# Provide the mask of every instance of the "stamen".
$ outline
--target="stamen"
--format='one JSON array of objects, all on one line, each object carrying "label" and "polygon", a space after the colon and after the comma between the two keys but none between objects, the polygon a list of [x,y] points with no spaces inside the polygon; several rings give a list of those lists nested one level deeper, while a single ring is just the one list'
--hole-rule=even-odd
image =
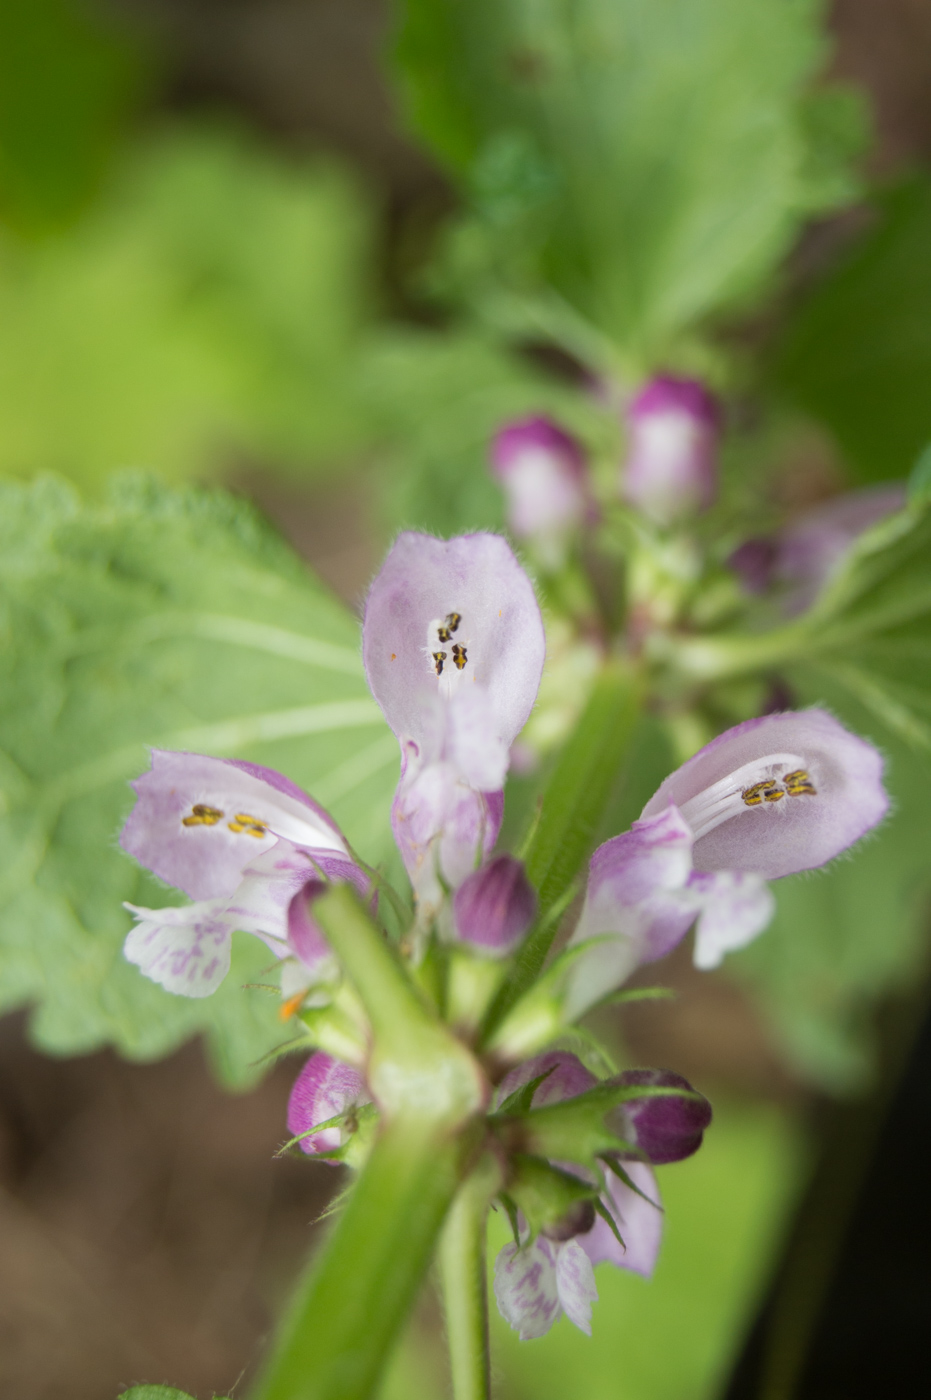
[{"label": "stamen", "polygon": [[186,826],[206,825],[211,826],[217,824],[225,814],[220,810],[205,804],[195,804],[192,808],[192,812],[189,816],[182,818],[182,824]]},{"label": "stamen", "polygon": [[467,663],[467,654],[465,646],[455,644],[452,649],[453,660],[456,667],[460,672],[464,669]]},{"label": "stamen", "polygon": [[443,624],[438,627],[438,638],[440,642],[447,643],[451,640],[452,635],[457,631],[462,619],[458,612],[452,612],[447,615]]},{"label": "stamen", "polygon": [[228,829],[235,833],[247,834],[258,839],[262,838],[267,834],[268,828],[262,821],[244,813],[237,813],[234,820],[228,823]]},{"label": "stamen", "polygon": [[444,665],[447,655],[445,651],[431,653],[434,664],[436,674],[438,677],[442,675]]},{"label": "stamen", "polygon": [[777,753],[766,756],[744,765],[683,804],[680,809],[696,840],[731,818],[740,815],[745,809],[776,805],[786,797],[815,796],[817,792],[808,772],[802,765],[804,761],[798,755]]}]

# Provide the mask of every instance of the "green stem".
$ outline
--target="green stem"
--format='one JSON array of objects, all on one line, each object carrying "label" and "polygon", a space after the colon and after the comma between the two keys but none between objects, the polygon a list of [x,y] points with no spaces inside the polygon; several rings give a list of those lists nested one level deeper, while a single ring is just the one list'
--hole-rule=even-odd
[{"label": "green stem", "polygon": [[538,890],[541,918],[521,949],[513,971],[495,1001],[485,1022],[486,1035],[502,1018],[506,1012],[539,975],[559,926],[559,919],[551,917],[560,900],[566,897],[593,843],[640,714],[642,683],[639,673],[619,661],[608,661],[596,682],[583,715],[563,751],[544,794],[541,813],[524,855],[528,876]]},{"label": "green stem", "polygon": [[490,1400],[490,1383],[486,1247],[486,1227],[490,1198],[500,1186],[500,1171],[494,1159],[487,1155],[477,1171],[464,1183],[450,1209],[442,1233],[439,1256],[454,1400]]},{"label": "green stem", "polygon": [[472,1134],[456,1136],[438,1133],[434,1123],[399,1118],[385,1126],[336,1226],[301,1282],[253,1400],[370,1400],[391,1348],[414,1301],[428,1264],[447,1210],[459,1184],[464,1158],[474,1143]]}]

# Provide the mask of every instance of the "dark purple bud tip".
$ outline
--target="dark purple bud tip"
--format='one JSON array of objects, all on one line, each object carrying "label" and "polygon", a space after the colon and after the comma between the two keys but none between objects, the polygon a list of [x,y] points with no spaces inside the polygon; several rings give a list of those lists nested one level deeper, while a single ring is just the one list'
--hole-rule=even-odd
[{"label": "dark purple bud tip", "polygon": [[542,1227],[540,1233],[550,1240],[563,1242],[580,1235],[587,1234],[595,1225],[595,1209],[592,1200],[579,1200],[573,1204],[559,1220]]},{"label": "dark purple bud tip", "polygon": [[[684,1159],[697,1151],[712,1117],[712,1105],[702,1096],[691,1098],[675,1095],[630,1099],[622,1106],[628,1138],[656,1165]],[[625,1071],[618,1077],[624,1085],[681,1089],[690,1094],[696,1093],[685,1078],[671,1071],[642,1069]]]},{"label": "dark purple bud tip", "polygon": [[467,877],[455,894],[453,907],[456,929],[460,938],[482,950],[495,955],[508,953],[530,927],[536,915],[537,896],[526,876],[523,863],[509,855],[501,855],[489,861]]}]

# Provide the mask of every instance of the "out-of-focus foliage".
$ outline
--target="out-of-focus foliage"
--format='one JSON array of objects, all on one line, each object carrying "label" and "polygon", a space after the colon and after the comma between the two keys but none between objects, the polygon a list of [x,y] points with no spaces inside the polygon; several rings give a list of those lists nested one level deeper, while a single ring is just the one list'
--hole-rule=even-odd
[{"label": "out-of-focus foliage", "polygon": [[252,758],[284,771],[328,805],[367,858],[377,862],[389,851],[388,811],[397,770],[397,746],[367,690],[359,657],[357,623],[241,505],[225,495],[173,494],[137,480],[116,485],[106,505],[84,509],[69,488],[48,480],[29,489],[7,484],[0,498],[0,623],[5,659],[0,679],[0,785],[2,792],[0,979],[4,1009],[32,1004],[31,1032],[38,1046],[57,1053],[79,1052],[108,1043],[139,1059],[165,1054],[197,1030],[207,1030],[220,1071],[229,1082],[243,1083],[256,1074],[256,1062],[270,1047],[291,1038],[276,1016],[278,999],[258,990],[243,994],[242,983],[263,981],[269,955],[255,939],[241,940],[232,975],[216,995],[201,1002],[169,995],[124,961],[120,947],[131,922],[120,902],[161,906],[166,892],[116,848],[116,836],[133,800],[126,781],[147,767],[146,744]]},{"label": "out-of-focus foliage", "polygon": [[365,434],[354,390],[356,344],[369,310],[368,221],[356,186],[333,166],[290,161],[231,131],[181,128],[130,146],[104,197],[73,228],[35,243],[6,234],[0,241],[0,474],[56,470],[88,484],[121,467],[145,467],[174,480],[250,459],[302,465],[357,448]]},{"label": "out-of-focus foliage", "polygon": [[[801,1145],[787,1120],[773,1108],[730,1103],[715,1096],[715,1122],[696,1157],[657,1172],[665,1211],[663,1244],[655,1276],[647,1283],[633,1274],[604,1265],[594,1273],[600,1296],[590,1339],[563,1318],[546,1337],[529,1344],[519,1340],[491,1305],[492,1344],[500,1396],[515,1400],[710,1400],[718,1395],[738,1337],[749,1322],[803,1168]],[[437,1400],[446,1395],[445,1364],[433,1329],[415,1324],[396,1358],[379,1400]],[[508,1240],[506,1220],[491,1217],[492,1255]]]},{"label": "out-of-focus foliage", "polygon": [[396,52],[410,120],[468,191],[474,214],[457,230],[449,253],[450,275],[498,324],[557,339],[589,361],[616,359],[637,371],[684,357],[700,323],[742,304],[765,287],[805,218],[849,200],[855,189],[849,158],[861,145],[865,126],[859,102],[846,91],[808,86],[825,59],[819,5],[807,0],[566,0],[406,0]]},{"label": "out-of-focus foliage", "polygon": [[0,221],[31,231],[48,228],[69,219],[94,192],[114,147],[123,120],[137,89],[141,64],[134,48],[88,4],[77,4],[72,0],[5,0],[0,7]]},{"label": "out-of-focus foliage", "polygon": [[390,525],[411,525],[448,534],[475,528],[497,528],[503,524],[501,491],[489,472],[489,443],[502,423],[531,414],[548,413],[598,448],[606,437],[616,450],[617,429],[593,400],[484,335],[467,331],[421,332],[391,328],[382,332],[371,344],[364,362],[361,391],[373,428],[385,450],[382,465],[385,509]]},{"label": "out-of-focus foliage", "polygon": [[774,367],[777,383],[795,402],[831,429],[856,475],[863,480],[904,477],[920,449],[931,439],[931,179],[917,176],[875,198],[876,223],[869,235],[857,241],[847,258],[805,298],[792,315]]}]

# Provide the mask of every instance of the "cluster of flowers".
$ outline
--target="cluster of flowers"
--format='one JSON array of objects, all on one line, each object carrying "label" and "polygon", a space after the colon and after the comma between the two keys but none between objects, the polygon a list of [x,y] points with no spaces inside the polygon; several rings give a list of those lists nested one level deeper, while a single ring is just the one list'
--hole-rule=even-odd
[{"label": "cluster of flowers", "polygon": [[[457,1027],[473,1046],[486,1074],[488,1123],[504,1165],[504,1204],[515,1226],[515,1240],[497,1258],[496,1293],[502,1313],[524,1337],[541,1335],[562,1311],[587,1331],[595,1289],[592,1266],[602,1260],[649,1275],[658,1250],[662,1220],[652,1166],[685,1157],[698,1148],[711,1108],[682,1078],[667,1071],[634,1071],[600,1083],[575,1056],[547,1047],[640,966],[666,955],[695,925],[695,962],[707,968],[763,931],[773,904],[766,881],[827,863],[881,820],[887,805],[879,753],[824,712],[814,709],[753,719],[717,738],[666,779],[631,829],[606,842],[592,856],[584,902],[556,981],[547,982],[553,1016],[531,1035],[516,1006],[487,1054],[471,1025]],[[393,831],[415,894],[414,924],[403,944],[413,966],[434,939],[492,971],[504,969],[536,918],[536,896],[518,859],[494,851],[500,828],[510,749],[534,706],[544,662],[544,629],[533,587],[504,538],[482,532],[445,541],[410,532],[399,537],[368,594],[362,650],[369,685],[401,747],[401,773],[392,808]],[[199,997],[213,993],[229,969],[232,932],[240,929],[261,938],[279,963],[284,1006],[317,1047],[293,1086],[288,1128],[307,1154],[359,1163],[378,1116],[366,1078],[370,1038],[364,1015],[344,987],[340,969],[314,917],[314,903],[331,882],[348,882],[375,911],[377,885],[331,817],[286,777],[248,762],[155,750],[150,769],[133,784],[138,798],[121,835],[123,849],[194,902],[160,910],[137,908],[124,953],[143,973],[177,994]],[[595,1101],[611,1094],[610,1146],[599,1159],[604,1175],[544,1144],[508,1158],[508,1123]],[[564,1192],[558,1209],[534,1216],[520,1177],[538,1159]]]},{"label": "cluster of flowers", "polygon": [[[646,383],[630,401],[626,414],[627,451],[618,485],[622,499],[656,527],[670,528],[713,506],[718,494],[718,448],[721,415],[715,399],[700,381],[660,375]],[[534,417],[507,425],[497,434],[492,447],[492,467],[506,494],[509,528],[515,537],[532,545],[542,567],[558,567],[575,532],[598,518],[583,450],[575,439],[547,418]],[[904,505],[905,487],[899,483],[848,492],[804,513],[777,533],[749,537],[726,560],[748,595],[774,594],[789,617],[810,606],[857,535]]]}]

